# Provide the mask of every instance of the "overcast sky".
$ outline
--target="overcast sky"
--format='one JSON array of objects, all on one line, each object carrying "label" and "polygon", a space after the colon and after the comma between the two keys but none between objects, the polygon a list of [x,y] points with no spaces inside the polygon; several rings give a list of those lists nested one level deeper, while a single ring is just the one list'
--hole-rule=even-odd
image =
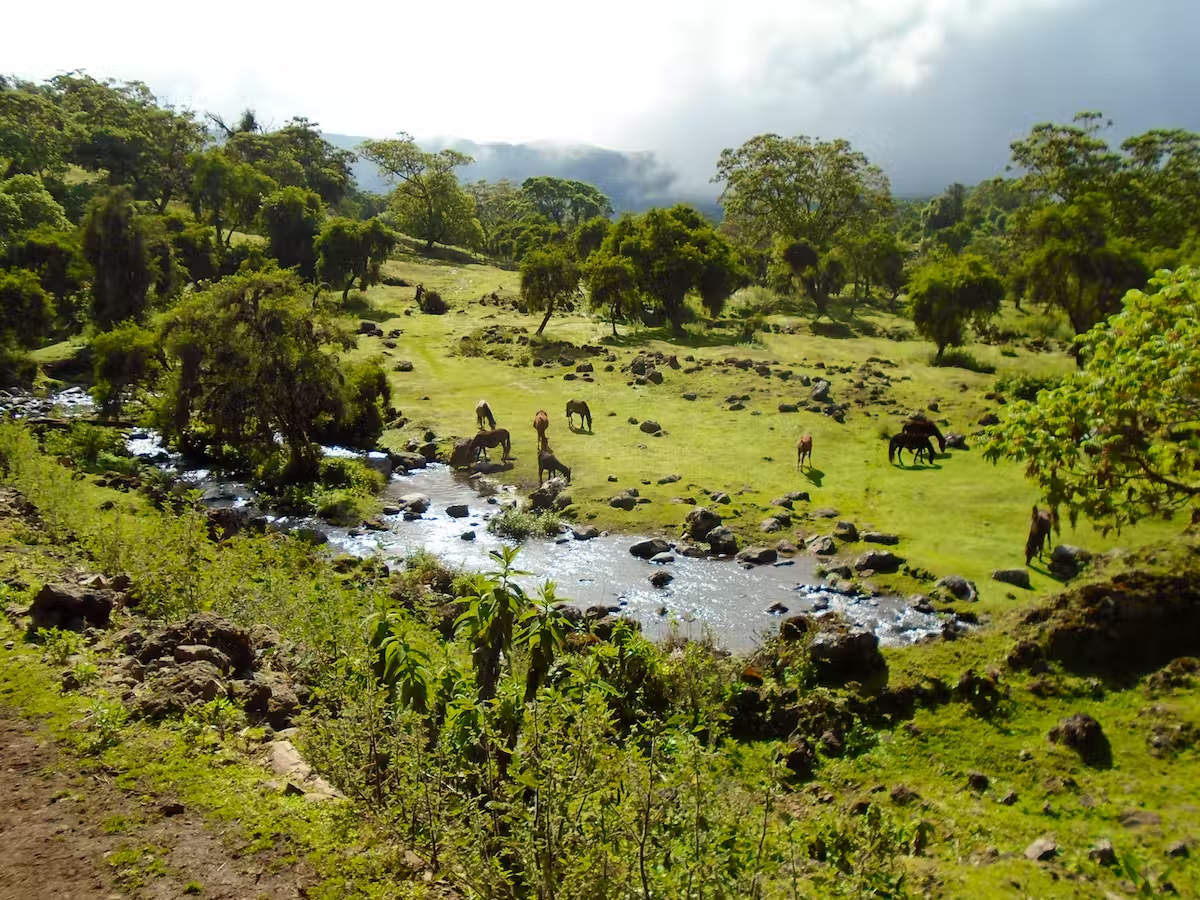
[{"label": "overcast sky", "polygon": [[303,114],[331,132],[384,137],[403,129],[419,136],[455,136],[481,141],[575,140],[623,150],[653,150],[691,185],[708,181],[720,150],[763,132],[848,138],[888,172],[897,192],[934,191],[954,180],[973,182],[1003,170],[1010,142],[1041,120],[1067,120],[1079,109],[1100,109],[1114,119],[1118,136],[1171,125],[1200,131],[1200,55],[1195,48],[1200,6],[1195,0],[622,0],[580,4],[551,0],[459,0],[451,4],[347,0],[337,3],[211,0],[203,4],[62,0],[48,8],[25,2],[4,13],[5,36],[0,36],[0,70],[38,79],[71,69],[148,83],[161,98],[231,117],[250,105],[263,121],[278,123]]}]

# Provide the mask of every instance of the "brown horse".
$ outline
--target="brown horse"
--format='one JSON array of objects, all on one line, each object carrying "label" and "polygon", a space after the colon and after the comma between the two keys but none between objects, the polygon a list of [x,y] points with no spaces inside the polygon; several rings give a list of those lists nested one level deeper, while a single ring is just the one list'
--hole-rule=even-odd
[{"label": "brown horse", "polygon": [[1045,546],[1051,542],[1051,531],[1059,533],[1059,522],[1056,510],[1051,509],[1039,510],[1036,504],[1032,507],[1031,526],[1025,549],[1025,563],[1027,567],[1035,555],[1041,560]]},{"label": "brown horse", "polygon": [[533,426],[538,436],[539,450],[547,450],[549,445],[546,433],[549,426],[549,417],[545,410],[539,410],[535,415],[533,422]]},{"label": "brown horse", "polygon": [[543,473],[547,473],[549,477],[554,477],[555,474],[562,474],[566,479],[567,483],[570,483],[571,477],[571,470],[560,462],[550,451],[548,446],[539,452],[539,485],[544,482]]},{"label": "brown horse", "polygon": [[905,422],[902,428],[902,433],[937,439],[940,452],[944,453],[946,448],[945,438],[935,422],[922,417],[912,417]]},{"label": "brown horse", "polygon": [[566,407],[566,413],[570,429],[574,430],[573,419],[573,415],[578,414],[581,418],[581,430],[585,425],[588,432],[592,432],[592,417],[587,402],[580,400],[572,399],[567,402]]},{"label": "brown horse", "polygon": [[811,434],[805,434],[799,440],[797,444],[797,469],[799,470],[806,461],[811,469],[811,464],[812,446],[813,440]]},{"label": "brown horse", "polygon": [[913,452],[914,462],[923,454],[927,457],[928,461],[932,462],[934,455],[933,445],[928,437],[921,435],[906,434],[902,432],[891,438],[888,451],[889,463],[893,462],[896,457],[903,466],[902,451],[907,449]]},{"label": "brown horse", "polygon": [[480,431],[472,440],[472,447],[471,458],[476,460],[481,453],[487,460],[487,449],[502,446],[502,461],[508,461],[512,444],[508,429],[495,429],[490,431]]},{"label": "brown horse", "polygon": [[496,421],[488,403],[481,399],[478,403],[475,410],[477,418],[477,430],[483,431],[486,422],[489,430],[495,431],[496,427]]}]

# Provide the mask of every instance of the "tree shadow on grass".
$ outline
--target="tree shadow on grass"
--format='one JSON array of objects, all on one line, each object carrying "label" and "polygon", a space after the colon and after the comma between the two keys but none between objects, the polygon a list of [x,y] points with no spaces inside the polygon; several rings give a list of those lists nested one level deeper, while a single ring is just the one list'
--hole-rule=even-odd
[{"label": "tree shadow on grass", "polygon": [[378,309],[371,304],[362,294],[350,296],[342,306],[342,311],[347,315],[353,316],[365,321],[380,322],[397,317],[395,313]]}]

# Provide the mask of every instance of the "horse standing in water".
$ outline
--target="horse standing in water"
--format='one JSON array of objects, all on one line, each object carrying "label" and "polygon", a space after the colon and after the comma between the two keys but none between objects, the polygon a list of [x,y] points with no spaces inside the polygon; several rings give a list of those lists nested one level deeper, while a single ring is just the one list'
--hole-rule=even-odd
[{"label": "horse standing in water", "polygon": [[893,463],[897,458],[902,466],[902,450],[907,449],[913,452],[914,462],[924,454],[929,462],[933,462],[934,454],[933,446],[928,436],[907,434],[902,432],[891,438],[888,453],[889,463]]},{"label": "horse standing in water", "polygon": [[812,444],[813,440],[811,434],[805,434],[799,440],[797,444],[797,470],[801,469],[805,462],[811,467]]},{"label": "horse standing in water", "polygon": [[1059,524],[1056,510],[1049,509],[1039,510],[1036,504],[1032,507],[1031,526],[1025,549],[1025,565],[1028,566],[1035,555],[1041,560],[1045,546],[1051,542],[1051,531],[1059,532]]},{"label": "horse standing in water", "polygon": [[941,453],[945,453],[946,447],[945,438],[936,424],[929,419],[914,417],[907,420],[902,427],[902,433],[936,439]]},{"label": "horse standing in water", "polygon": [[546,410],[539,410],[535,415],[533,422],[533,426],[538,436],[539,451],[543,451],[548,449],[548,440],[546,436],[547,429],[549,428],[549,418]]},{"label": "horse standing in water", "polygon": [[485,422],[489,430],[496,431],[496,421],[488,403],[481,399],[476,406],[477,426],[477,431],[484,431]]},{"label": "horse standing in water", "polygon": [[566,414],[570,429],[574,430],[573,419],[573,415],[578,414],[581,418],[581,429],[585,427],[588,432],[592,432],[592,417],[587,402],[580,400],[572,399],[567,402],[566,407]]},{"label": "horse standing in water", "polygon": [[502,461],[508,461],[512,444],[508,429],[495,429],[490,431],[480,431],[472,440],[472,447],[471,458],[476,459],[482,453],[483,457],[487,460],[487,449],[499,446],[502,448]]}]

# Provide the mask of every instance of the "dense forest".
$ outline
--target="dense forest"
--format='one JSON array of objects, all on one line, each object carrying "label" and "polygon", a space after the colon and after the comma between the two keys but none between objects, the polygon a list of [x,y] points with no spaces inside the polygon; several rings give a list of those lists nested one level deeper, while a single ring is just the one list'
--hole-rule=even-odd
[{"label": "dense forest", "polygon": [[[1200,708],[1195,536],[1200,478],[1200,135],[1164,128],[1111,145],[1101,113],[1039,125],[1011,145],[1011,171],[919,201],[894,198],[886,173],[843,138],[758,134],[714,159],[720,216],[683,203],[626,213],[615,190],[545,171],[518,182],[481,179],[463,148],[422,149],[408,134],[339,148],[300,115],[280,127],[162,104],[148,86],[71,73],[40,83],[0,77],[0,381],[9,400],[81,384],[96,405],[86,424],[53,416],[0,421],[0,592],[9,608],[0,703],[46,719],[68,751],[136,795],[170,786],[211,817],[242,823],[245,854],[274,852],[274,872],[304,858],[314,896],[548,898],[1151,896],[1200,889],[1192,854]],[[475,460],[471,411],[479,395],[522,409],[552,408],[554,451],[503,468],[524,490],[551,460],[563,474],[487,526],[507,537],[682,529],[682,541],[650,540],[656,559],[708,541],[714,557],[753,544],[745,565],[820,556],[819,574],[855,597],[893,597],[939,622],[927,640],[884,651],[870,628],[832,616],[792,615],[747,655],[723,652],[719,634],[651,641],[618,606],[579,611],[552,581],[528,589],[516,541],[493,553],[489,572],[460,570],[422,551],[401,560],[330,552],[324,531],[244,521],[126,449],[130,434],[157,434],[168,451],[251,482],[281,516],[341,525],[357,537],[424,510],[380,505],[387,480],[364,456],[377,450],[398,473],[448,459],[456,442]],[[892,466],[889,444],[909,410],[969,433],[920,464]],[[254,757],[292,739],[313,767],[299,785],[262,784]],[[1025,566],[975,589],[997,559],[1029,525],[1029,500],[1036,501]],[[1060,527],[1095,526],[1107,554],[1073,547],[1040,561]],[[559,402],[579,392],[593,402],[586,429],[562,426]],[[144,852],[112,867],[132,892],[153,873]],[[910,554],[873,549],[849,566],[861,534]],[[365,191],[353,172],[369,162],[387,190]],[[1156,542],[1149,550],[1116,551],[1120,533]],[[614,184],[657,177],[612,165]],[[794,459],[801,430],[818,462]]]}]

